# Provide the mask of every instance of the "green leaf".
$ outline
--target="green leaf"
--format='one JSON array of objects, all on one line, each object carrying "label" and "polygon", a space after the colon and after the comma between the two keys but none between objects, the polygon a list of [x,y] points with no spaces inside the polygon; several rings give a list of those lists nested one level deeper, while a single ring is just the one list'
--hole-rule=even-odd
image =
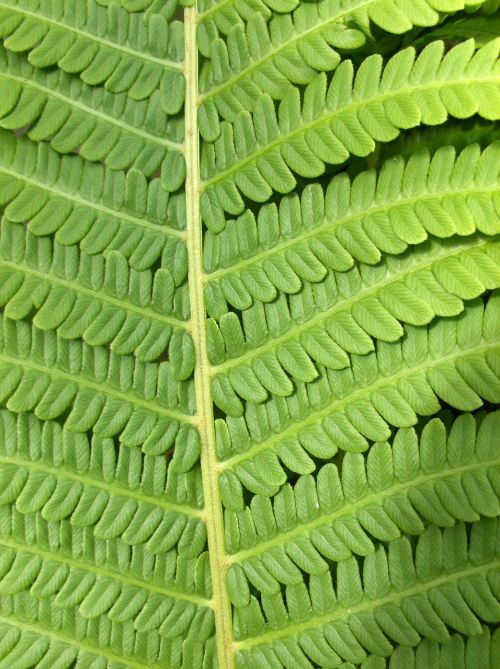
[{"label": "green leaf", "polygon": [[429,669],[485,669],[500,666],[499,498],[500,358],[500,177],[498,0],[199,0],[101,0],[40,2],[1,0],[0,22],[0,669],[111,669],[151,667],[178,669]]}]

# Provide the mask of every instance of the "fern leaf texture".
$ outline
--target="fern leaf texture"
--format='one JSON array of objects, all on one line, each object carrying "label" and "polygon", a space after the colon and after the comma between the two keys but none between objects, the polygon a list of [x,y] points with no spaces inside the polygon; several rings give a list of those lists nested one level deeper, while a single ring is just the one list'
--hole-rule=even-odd
[{"label": "fern leaf texture", "polygon": [[499,669],[500,660],[500,0],[0,0],[0,669]]}]

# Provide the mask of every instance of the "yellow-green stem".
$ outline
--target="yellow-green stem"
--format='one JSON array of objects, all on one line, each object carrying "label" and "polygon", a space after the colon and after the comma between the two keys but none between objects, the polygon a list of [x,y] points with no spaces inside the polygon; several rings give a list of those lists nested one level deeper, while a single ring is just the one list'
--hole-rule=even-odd
[{"label": "yellow-green stem", "polygon": [[195,379],[198,425],[201,441],[201,463],[205,500],[207,532],[213,588],[213,600],[219,669],[234,669],[234,648],[231,619],[231,608],[226,586],[227,557],[224,544],[223,514],[219,491],[212,402],[210,387],[210,368],[207,350],[205,321],[204,282],[202,259],[202,231],[199,204],[199,138],[197,122],[198,92],[198,57],[196,43],[197,12],[195,6],[185,10],[185,70],[186,82],[185,151],[187,172],[186,187],[187,227],[187,243],[190,280],[189,284],[193,342],[195,347],[197,360]]}]

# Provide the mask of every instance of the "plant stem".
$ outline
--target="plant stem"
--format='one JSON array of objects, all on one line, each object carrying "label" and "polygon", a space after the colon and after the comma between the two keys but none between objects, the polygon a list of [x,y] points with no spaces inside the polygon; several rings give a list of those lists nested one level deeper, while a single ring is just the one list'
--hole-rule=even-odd
[{"label": "plant stem", "polygon": [[198,97],[198,58],[196,38],[197,12],[195,6],[185,10],[185,67],[186,85],[185,122],[186,170],[187,244],[189,268],[189,286],[193,340],[197,359],[195,379],[198,425],[201,441],[201,462],[206,514],[206,521],[210,563],[213,588],[213,600],[219,669],[234,669],[234,646],[232,634],[231,606],[226,588],[227,555],[225,549],[222,507],[218,487],[218,475],[215,442],[213,410],[210,387],[209,364],[206,339],[203,266],[202,261],[202,229],[199,206],[200,183],[199,162],[199,137],[197,119]]}]

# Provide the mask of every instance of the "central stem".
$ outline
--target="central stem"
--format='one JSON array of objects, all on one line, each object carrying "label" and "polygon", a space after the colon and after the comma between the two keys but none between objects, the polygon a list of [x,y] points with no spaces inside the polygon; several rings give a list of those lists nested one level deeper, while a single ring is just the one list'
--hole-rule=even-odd
[{"label": "central stem", "polygon": [[199,137],[197,119],[198,97],[198,55],[196,39],[197,14],[195,6],[185,10],[185,75],[186,79],[185,128],[187,235],[186,239],[189,269],[189,288],[193,342],[196,352],[195,384],[198,425],[201,442],[201,466],[205,503],[208,546],[213,589],[213,600],[219,669],[234,669],[234,647],[232,631],[231,607],[226,588],[227,557],[224,544],[224,532],[222,506],[219,494],[217,461],[215,447],[213,409],[210,386],[210,370],[206,339],[204,291],[204,277],[202,259],[202,228],[199,205],[200,185],[199,156]]}]

